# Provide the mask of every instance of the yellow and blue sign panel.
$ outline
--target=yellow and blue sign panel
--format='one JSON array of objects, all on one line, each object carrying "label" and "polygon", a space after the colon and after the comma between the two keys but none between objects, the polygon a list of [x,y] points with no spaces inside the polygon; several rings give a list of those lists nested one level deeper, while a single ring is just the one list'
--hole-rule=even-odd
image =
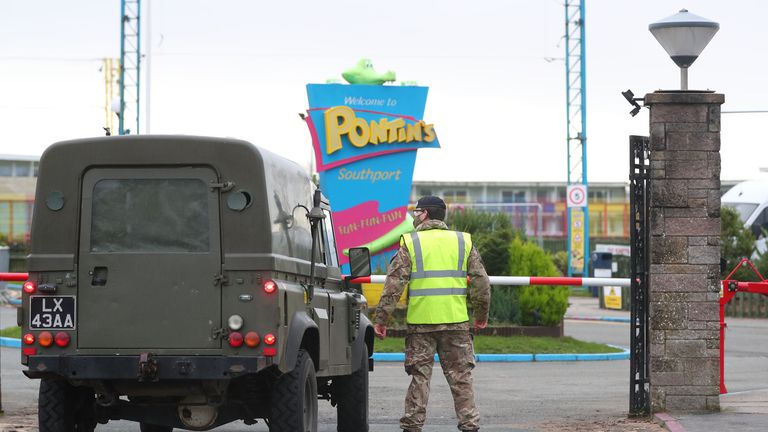
[{"label": "yellow and blue sign panel", "polygon": [[[350,247],[365,246],[371,250],[374,271],[384,271],[401,234],[412,230],[408,222],[407,212],[417,148],[439,148],[434,126],[422,120],[428,91],[428,87],[327,84],[308,84],[307,91],[310,108],[306,120],[311,133],[321,188],[332,203],[335,232],[339,250],[344,251]],[[348,271],[348,257],[340,252],[339,261]]]},{"label": "yellow and blue sign panel", "polygon": [[584,274],[584,264],[585,237],[586,233],[585,226],[585,217],[583,208],[578,207],[570,208],[570,219],[571,223],[570,232],[570,266],[573,273]]}]

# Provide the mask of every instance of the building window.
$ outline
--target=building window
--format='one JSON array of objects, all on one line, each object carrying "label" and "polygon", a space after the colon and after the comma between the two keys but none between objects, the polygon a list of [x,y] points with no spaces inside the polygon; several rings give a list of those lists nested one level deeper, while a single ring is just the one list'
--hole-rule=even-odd
[{"label": "building window", "polygon": [[0,176],[5,177],[9,177],[13,176],[13,162],[9,161],[0,161]]},{"label": "building window", "polygon": [[566,200],[566,188],[564,187],[557,187],[556,190],[557,202],[565,202]]},{"label": "building window", "polygon": [[468,195],[466,190],[444,190],[443,193],[443,199],[448,203],[468,203]]},{"label": "building window", "polygon": [[502,191],[502,203],[522,203],[526,202],[525,191],[510,191]]},{"label": "building window", "polygon": [[606,190],[589,190],[588,195],[589,193],[589,201],[604,202],[606,202],[607,196],[608,195]]},{"label": "building window", "polygon": [[19,161],[14,163],[14,171],[13,175],[17,177],[30,177],[31,166],[30,162]]},{"label": "building window", "polygon": [[626,235],[628,231],[626,225],[625,209],[623,207],[620,211],[609,211],[608,216],[608,231],[607,235],[613,237],[622,237]]}]

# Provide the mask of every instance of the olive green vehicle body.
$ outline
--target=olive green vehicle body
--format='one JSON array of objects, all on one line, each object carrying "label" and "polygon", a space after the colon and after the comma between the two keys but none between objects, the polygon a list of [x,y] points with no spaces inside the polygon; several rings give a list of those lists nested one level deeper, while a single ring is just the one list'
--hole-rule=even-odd
[{"label": "olive green vehicle body", "polygon": [[[366,364],[360,357],[373,352],[373,333],[364,298],[345,284],[340,272],[328,203],[323,199],[318,206],[326,217],[318,221],[315,254],[308,212],[313,209],[313,186],[309,174],[298,165],[241,140],[189,136],[121,136],[65,141],[50,146],[41,157],[31,232],[31,252],[28,259],[29,279],[38,285],[37,293],[25,293],[19,319],[23,334],[66,332],[70,337],[68,346],[35,347],[35,355],[21,355],[27,377],[67,380],[72,386],[93,388],[99,402],[96,417],[100,421],[119,418],[177,427],[205,430],[240,418],[248,422],[269,416],[269,391],[276,379],[294,369],[300,349],[310,354],[316,371],[319,397],[332,398],[333,377],[348,376]],[[214,405],[218,413],[210,423],[192,427],[172,418],[181,403]],[[257,346],[231,346],[229,319],[236,315],[243,318],[240,333],[255,332],[261,337]],[[75,308],[70,316],[55,313],[54,300],[63,298]],[[273,280],[278,288],[270,294],[263,285]],[[272,346],[263,339],[269,333],[276,337]]]}]

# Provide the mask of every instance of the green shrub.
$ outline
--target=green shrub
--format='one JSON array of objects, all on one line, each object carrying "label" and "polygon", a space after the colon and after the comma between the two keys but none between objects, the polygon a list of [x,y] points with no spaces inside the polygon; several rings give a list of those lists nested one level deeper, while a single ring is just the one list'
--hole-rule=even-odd
[{"label": "green shrub", "polygon": [[[567,309],[569,289],[564,286],[526,286],[515,288],[520,311],[520,324],[525,325],[541,325],[546,326],[559,325]],[[510,274],[520,276],[559,276],[560,274],[555,265],[552,256],[535,244],[515,238],[510,245],[510,255],[509,268]]]},{"label": "green shrub", "polygon": [[[470,233],[473,239],[473,243],[482,257],[487,273],[494,276],[509,275],[510,250],[509,246],[513,238],[519,238],[523,235],[518,231],[514,230],[508,215],[504,213],[479,212],[469,209],[452,210],[447,216],[447,225],[452,229]],[[492,292],[489,319],[490,324],[520,324],[520,311],[514,287],[494,286]]]},{"label": "green shrub", "polygon": [[508,236],[508,240],[511,240],[513,236],[518,236],[520,233],[515,232],[509,217],[506,213],[477,211],[470,209],[461,208],[450,210],[447,215],[446,224],[452,229],[470,233],[474,236],[486,233],[502,236]]},{"label": "green shrub", "polygon": [[519,302],[517,295],[517,288],[510,286],[492,286],[491,289],[492,294],[489,312],[489,324],[520,324],[521,320]]},{"label": "green shrub", "polygon": [[505,239],[503,235],[499,236],[495,236],[487,233],[481,233],[477,235],[473,235],[473,243],[477,249],[481,256],[485,267],[488,274],[497,276],[508,275],[510,254],[509,247],[512,238]]},{"label": "green shrub", "polygon": [[568,271],[568,252],[563,250],[557,252],[552,255],[553,261],[555,265],[561,276],[567,275]]},{"label": "green shrub", "polygon": [[473,239],[473,243],[482,257],[488,275],[508,275],[509,245],[513,238],[522,237],[521,233],[513,228],[508,215],[504,213],[479,212],[469,209],[452,210],[445,221],[451,229],[470,233]]}]

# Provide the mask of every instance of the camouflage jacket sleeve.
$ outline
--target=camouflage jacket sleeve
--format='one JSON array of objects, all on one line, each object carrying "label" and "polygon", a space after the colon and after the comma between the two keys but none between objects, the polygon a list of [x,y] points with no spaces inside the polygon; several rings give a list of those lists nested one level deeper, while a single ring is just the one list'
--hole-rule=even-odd
[{"label": "camouflage jacket sleeve", "polygon": [[491,295],[489,279],[481,257],[477,250],[473,245],[468,260],[469,294],[468,293],[469,301],[472,307],[474,318],[477,321],[488,321]]},{"label": "camouflage jacket sleeve", "polygon": [[391,314],[392,314],[410,278],[411,268],[411,264],[410,253],[405,245],[401,242],[401,246],[390,262],[382,294],[377,307],[375,322],[377,324],[387,325]]}]

